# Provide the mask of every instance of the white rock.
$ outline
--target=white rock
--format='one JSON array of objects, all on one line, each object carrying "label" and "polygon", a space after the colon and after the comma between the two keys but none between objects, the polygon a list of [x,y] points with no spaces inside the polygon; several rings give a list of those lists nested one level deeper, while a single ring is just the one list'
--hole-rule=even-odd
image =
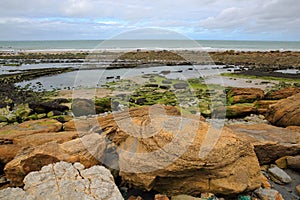
[{"label": "white rock", "polygon": [[43,167],[39,172],[32,172],[27,175],[24,180],[24,191],[20,188],[8,188],[0,191],[0,199],[10,200],[14,199],[31,200],[46,199],[57,200],[61,199],[84,200],[123,200],[122,196],[115,183],[110,171],[102,166],[94,166],[88,169],[84,169],[84,166],[79,163],[72,164],[61,161],[60,162]]},{"label": "white rock", "polygon": [[289,183],[292,181],[291,177],[284,171],[278,167],[276,166],[274,166],[268,169],[269,174],[273,180],[274,181],[278,183],[284,184]]}]

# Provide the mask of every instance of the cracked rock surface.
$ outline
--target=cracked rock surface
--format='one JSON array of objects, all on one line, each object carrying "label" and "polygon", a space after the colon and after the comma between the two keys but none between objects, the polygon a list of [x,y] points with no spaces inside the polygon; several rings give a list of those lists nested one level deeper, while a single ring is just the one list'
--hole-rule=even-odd
[{"label": "cracked rock surface", "polygon": [[8,188],[0,191],[0,199],[8,200],[15,199],[22,199],[33,200],[44,199],[59,200],[63,199],[82,200],[82,199],[89,200],[119,200],[123,199],[122,196],[114,182],[113,177],[108,169],[102,166],[94,166],[85,170],[83,165],[79,163],[75,163],[73,164],[61,161],[57,163],[45,166],[39,171],[32,172],[27,175],[24,180],[24,191],[20,188]]}]

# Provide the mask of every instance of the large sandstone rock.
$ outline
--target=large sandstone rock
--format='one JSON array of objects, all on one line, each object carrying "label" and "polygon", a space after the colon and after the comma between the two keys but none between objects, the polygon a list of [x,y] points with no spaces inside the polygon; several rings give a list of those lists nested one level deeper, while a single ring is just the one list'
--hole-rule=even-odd
[{"label": "large sandstone rock", "polygon": [[62,124],[56,120],[48,119],[41,119],[43,120],[30,121],[24,122],[18,125],[12,125],[4,127],[0,129],[0,162],[6,163],[13,159],[22,149],[26,149],[30,147],[34,147],[48,142],[53,141],[60,143],[71,140],[77,137],[77,133],[73,131],[74,132],[59,132],[62,128]]},{"label": "large sandstone rock", "polygon": [[251,103],[264,97],[264,91],[258,88],[232,88],[227,94],[227,98],[229,102],[233,104],[240,103]]},{"label": "large sandstone rock", "polygon": [[51,142],[25,150],[16,156],[13,160],[6,164],[4,170],[6,177],[12,181],[12,185],[19,186],[23,185],[23,179],[29,172],[39,170],[44,166],[52,163],[60,161],[64,161],[72,163],[76,162],[80,162],[86,166],[84,167],[90,167],[100,163],[99,161],[103,153],[105,148],[105,143],[97,133],[91,134],[60,144],[56,142]]},{"label": "large sandstone rock", "polygon": [[102,135],[106,135],[106,138],[110,140],[117,150],[120,173],[122,179],[136,186],[149,190],[153,189],[159,192],[170,195],[185,194],[195,195],[204,191],[208,191],[217,194],[235,194],[255,189],[260,186],[260,168],[252,146],[247,141],[240,139],[232,133],[229,129],[225,128],[220,132],[207,124],[198,120],[179,117],[178,112],[174,112],[172,107],[151,107],[135,108],[130,111],[104,117],[99,119]]},{"label": "large sandstone rock", "polygon": [[288,126],[300,126],[300,93],[297,94],[292,96],[285,99],[281,100],[277,103],[270,106],[266,114],[266,119],[271,123],[277,126],[281,126],[285,127]]},{"label": "large sandstone rock", "polygon": [[40,171],[32,172],[25,177],[24,181],[25,185],[23,190],[20,188],[8,188],[0,191],[0,199],[30,199],[34,200],[45,199],[65,199],[80,200],[84,199],[97,200],[119,200],[123,199],[121,194],[114,182],[114,180],[109,170],[101,166],[94,166],[85,170],[83,165],[79,163],[72,164],[64,162],[60,162],[43,167]]},{"label": "large sandstone rock", "polygon": [[229,128],[232,129],[239,138],[242,138],[250,142],[254,145],[254,149],[260,163],[261,164],[268,164],[280,158],[285,156],[296,155],[300,154],[300,132],[296,129],[292,127],[286,128],[276,127],[271,125],[263,124],[254,124],[252,125],[228,125]]},{"label": "large sandstone rock", "polygon": [[273,100],[277,100],[282,99],[289,97],[298,93],[300,93],[300,87],[287,87],[279,90],[273,91],[268,92],[265,96],[265,99]]}]

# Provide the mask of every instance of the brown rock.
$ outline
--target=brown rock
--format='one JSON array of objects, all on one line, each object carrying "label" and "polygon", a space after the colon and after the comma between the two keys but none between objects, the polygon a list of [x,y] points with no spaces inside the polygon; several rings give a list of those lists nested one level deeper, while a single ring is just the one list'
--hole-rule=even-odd
[{"label": "brown rock", "polygon": [[118,149],[120,174],[122,179],[138,187],[148,190],[153,189],[157,191],[171,196],[179,194],[186,194],[195,195],[205,191],[217,194],[237,194],[246,191],[250,191],[260,187],[261,182],[259,165],[252,146],[246,141],[240,139],[236,136],[228,129],[224,128],[222,132],[211,127],[206,123],[197,120],[185,118],[178,116],[178,112],[169,112],[175,109],[168,110],[164,107],[152,107],[133,108],[127,112],[111,115],[99,119],[100,126],[102,131],[101,135],[106,135]]},{"label": "brown rock", "polygon": [[56,120],[48,119],[41,119],[43,120],[28,121],[18,125],[11,125],[0,129],[0,160],[2,163],[6,163],[13,159],[16,155],[21,149],[25,149],[30,147],[34,147],[51,141],[55,141],[60,143],[76,138],[77,134],[74,132],[66,132],[62,133],[58,132],[62,129],[62,124]]},{"label": "brown rock", "polygon": [[281,158],[280,158],[275,161],[276,165],[280,168],[283,169],[287,168],[287,158],[291,156],[285,156]]},{"label": "brown rock", "polygon": [[[64,161],[72,163],[76,162],[80,162],[86,167],[90,167],[94,165],[99,164],[99,160],[103,153],[105,148],[105,144],[101,138],[98,134],[91,134],[83,137],[60,144],[55,142],[51,142],[35,147],[30,148],[16,156],[13,160],[6,164],[4,170],[6,177],[12,181],[13,185],[18,186],[23,184],[23,179],[29,172],[34,171],[40,170],[42,166],[52,163],[60,161]],[[93,157],[98,155],[100,157]]]},{"label": "brown rock", "polygon": [[262,99],[264,96],[264,91],[258,88],[233,88],[228,92],[227,97],[232,104],[241,103],[251,103],[259,99]]},{"label": "brown rock", "polygon": [[295,170],[300,170],[300,155],[299,155],[292,157],[288,157],[287,160],[287,164],[288,168],[297,169]]},{"label": "brown rock", "polygon": [[274,104],[278,102],[278,100],[259,100],[255,102],[254,103],[255,107],[258,109],[258,113],[261,114],[265,114],[267,111],[270,105]]},{"label": "brown rock", "polygon": [[271,189],[271,185],[268,180],[264,175],[261,175],[262,179],[261,184],[262,187],[266,189]]},{"label": "brown rock", "polygon": [[154,200],[169,200],[169,198],[165,195],[160,194],[156,194]]},{"label": "brown rock", "polygon": [[298,93],[300,93],[300,87],[287,87],[276,91],[272,91],[268,92],[265,96],[265,99],[273,100],[277,100],[282,99],[289,97]]},{"label": "brown rock", "polygon": [[139,196],[138,197],[134,196],[130,196],[127,200],[143,200],[143,198]]},{"label": "brown rock", "polygon": [[297,185],[296,188],[296,190],[299,196],[300,196],[300,185]]},{"label": "brown rock", "polygon": [[234,104],[236,105],[228,106],[226,108],[226,117],[229,118],[241,118],[247,116],[251,114],[253,114],[257,113],[257,108],[252,104]]},{"label": "brown rock", "polygon": [[237,136],[246,140],[250,142],[254,145],[254,149],[260,163],[261,164],[268,164],[282,157],[287,156],[291,156],[300,154],[300,132],[294,132],[289,129],[277,127],[271,125],[263,124],[256,124],[252,125],[228,125],[228,127],[234,131]]},{"label": "brown rock", "polygon": [[271,123],[277,126],[281,126],[285,127],[290,126],[300,126],[300,93],[297,94],[292,96],[285,99],[281,100],[277,103],[270,106],[266,114],[266,119]]}]

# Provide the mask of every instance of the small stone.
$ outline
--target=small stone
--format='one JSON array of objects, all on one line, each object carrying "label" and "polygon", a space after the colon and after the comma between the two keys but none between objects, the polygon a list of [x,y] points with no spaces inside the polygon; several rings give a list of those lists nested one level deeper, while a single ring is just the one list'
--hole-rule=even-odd
[{"label": "small stone", "polygon": [[266,189],[271,189],[271,185],[268,180],[267,177],[266,177],[263,175],[261,175],[262,179],[262,187]]},{"label": "small stone", "polygon": [[272,189],[266,189],[260,188],[254,191],[254,193],[262,200],[284,200],[280,193],[276,190]]},{"label": "small stone", "polygon": [[165,195],[160,194],[156,194],[154,200],[169,200],[169,198]]},{"label": "small stone", "polygon": [[81,163],[77,162],[73,164],[74,168],[75,168],[80,171],[84,169],[85,168]]},{"label": "small stone", "polygon": [[300,185],[297,185],[296,188],[295,188],[299,196],[300,196]]},{"label": "small stone", "polygon": [[143,200],[143,198],[139,196],[138,197],[134,196],[130,196],[127,200]]},{"label": "small stone", "polygon": [[288,168],[287,167],[287,158],[290,156],[286,156],[282,157],[276,160],[275,162],[278,167],[282,169]]},{"label": "small stone", "polygon": [[184,195],[176,195],[178,196],[173,196],[172,195],[171,200],[202,200],[200,198],[192,197],[194,196]]},{"label": "small stone", "polygon": [[276,166],[274,166],[268,169],[268,171],[270,176],[273,181],[277,183],[282,184],[290,183],[292,180],[290,176],[284,171],[278,167]]}]

